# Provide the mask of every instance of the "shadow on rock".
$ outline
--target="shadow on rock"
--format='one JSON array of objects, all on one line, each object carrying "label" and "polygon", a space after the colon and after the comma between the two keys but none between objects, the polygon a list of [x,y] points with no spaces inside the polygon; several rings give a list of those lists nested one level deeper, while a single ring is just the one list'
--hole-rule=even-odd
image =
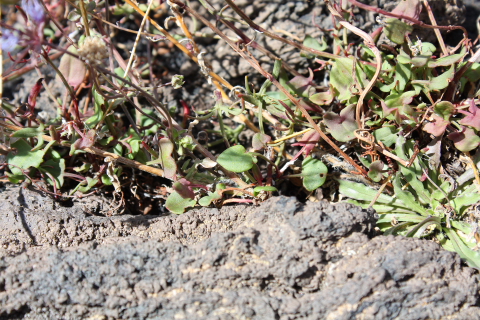
[{"label": "shadow on rock", "polygon": [[[478,280],[474,270],[463,265],[458,255],[446,251],[436,244],[428,241],[398,237],[375,236],[375,213],[348,204],[308,203],[304,205],[291,198],[279,197],[268,200],[258,207],[235,207],[193,210],[181,216],[166,216],[147,219],[128,217],[78,217],[66,211],[51,213],[50,227],[63,216],[64,221],[89,221],[93,229],[105,224],[121,228],[124,232],[113,232],[114,227],[95,233],[91,240],[85,238],[65,244],[66,249],[47,245],[47,241],[39,235],[36,239],[45,244],[43,248],[29,247],[25,252],[3,257],[0,261],[0,315],[5,319],[388,319],[396,318],[403,319],[479,319]],[[24,209],[28,221],[29,209]]]}]

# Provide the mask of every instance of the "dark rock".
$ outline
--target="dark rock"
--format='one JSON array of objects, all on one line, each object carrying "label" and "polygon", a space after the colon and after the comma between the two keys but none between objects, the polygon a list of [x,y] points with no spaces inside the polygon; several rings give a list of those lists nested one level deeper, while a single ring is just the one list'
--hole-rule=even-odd
[{"label": "dark rock", "polygon": [[[0,258],[0,315],[5,319],[387,319],[395,318],[408,319],[477,319],[479,314],[478,278],[474,270],[463,265],[458,255],[446,251],[434,243],[417,239],[375,236],[375,213],[347,204],[330,205],[326,202],[301,204],[292,198],[281,197],[270,199],[258,207],[225,207],[220,210],[210,209],[193,210],[181,216],[167,216],[150,219],[130,216],[105,218],[80,216],[66,209],[50,210],[50,219],[38,208],[37,219],[46,219],[45,224],[28,225],[35,215],[31,210],[33,196],[24,191],[28,204],[24,206],[25,221],[37,243],[44,243],[42,248],[23,242],[24,252]],[[82,225],[91,229],[89,237],[82,238],[80,229],[68,236],[74,224]],[[47,246],[51,234],[56,234],[56,246]],[[18,204],[10,203],[11,212],[19,209]],[[62,219],[64,224],[49,232]]]}]

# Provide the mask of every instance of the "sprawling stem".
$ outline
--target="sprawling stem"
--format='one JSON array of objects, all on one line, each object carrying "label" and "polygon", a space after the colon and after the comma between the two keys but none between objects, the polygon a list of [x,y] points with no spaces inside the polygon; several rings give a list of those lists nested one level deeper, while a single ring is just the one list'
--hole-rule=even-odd
[{"label": "sprawling stem", "polygon": [[340,56],[307,47],[300,43],[279,36],[265,29],[258,25],[254,22],[231,0],[225,0],[228,5],[251,27],[255,30],[266,35],[271,38],[282,42],[290,45],[298,49],[306,51],[322,57],[334,59],[340,58]]},{"label": "sprawling stem", "polygon": [[[122,157],[116,154],[105,151],[94,147],[89,147],[91,148],[86,148],[82,149],[82,150],[92,154],[106,158],[109,157],[120,163],[127,165],[127,166],[141,170],[158,176],[163,176],[164,173],[162,169],[156,168],[142,164],[142,163]],[[3,121],[0,121],[0,126],[13,131],[18,131],[24,128],[13,125],[7,123]],[[49,142],[55,140],[51,136],[45,135],[41,135],[44,140]],[[71,143],[63,142],[60,144],[65,147],[71,147]]]},{"label": "sprawling stem", "polygon": [[[411,17],[393,13],[392,12],[388,12],[379,8],[367,5],[356,0],[348,0],[351,4],[359,7],[365,10],[371,11],[387,16],[399,19],[403,19],[408,21],[421,27],[432,29],[436,29],[449,30],[449,31],[458,29],[463,31],[465,40],[468,36],[468,33],[464,27],[458,26],[438,26],[430,25]],[[329,2],[328,0],[324,1]]]},{"label": "sprawling stem", "polygon": [[170,1],[180,6],[201,21],[210,28],[229,44],[239,55],[247,61],[260,73],[269,80],[293,102],[310,124],[329,145],[333,148],[347,161],[351,164],[362,174],[367,177],[368,176],[366,170],[360,166],[349,156],[336,145],[320,128],[311,117],[303,106],[300,104],[299,99],[295,98],[288,90],[281,85],[277,79],[263,69],[254,58],[244,52],[230,39],[221,31],[201,15],[187,6],[183,3],[177,0],[172,0]]},{"label": "sprawling stem", "polygon": [[365,44],[371,49],[375,56],[376,60],[376,71],[374,75],[366,87],[362,92],[357,103],[356,110],[356,121],[359,128],[363,130],[363,122],[361,119],[361,113],[365,97],[372,89],[381,71],[382,65],[382,60],[380,52],[371,36],[359,29],[355,27],[343,19],[339,12],[335,10],[335,8],[329,4],[328,8],[332,14],[338,19],[340,24],[347,29],[348,29],[359,36],[363,39]]}]

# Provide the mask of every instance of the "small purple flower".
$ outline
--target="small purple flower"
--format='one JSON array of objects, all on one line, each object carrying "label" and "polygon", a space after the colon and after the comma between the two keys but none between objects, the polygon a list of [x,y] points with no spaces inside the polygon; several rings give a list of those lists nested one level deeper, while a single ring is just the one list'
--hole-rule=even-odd
[{"label": "small purple flower", "polygon": [[45,14],[43,6],[38,2],[42,0],[22,0],[22,6],[23,10],[27,13],[31,20],[37,24],[39,24],[45,21]]},{"label": "small purple flower", "polygon": [[2,35],[1,40],[2,38],[2,45],[1,43],[2,50],[6,51],[7,52],[11,52],[15,49],[18,44],[19,41],[18,34],[13,32],[9,29],[2,29]]}]

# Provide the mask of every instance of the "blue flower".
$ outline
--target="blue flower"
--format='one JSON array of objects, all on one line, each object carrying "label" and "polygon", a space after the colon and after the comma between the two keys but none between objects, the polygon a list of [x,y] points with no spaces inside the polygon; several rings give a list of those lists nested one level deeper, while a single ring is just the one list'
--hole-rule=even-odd
[{"label": "blue flower", "polygon": [[28,15],[32,21],[38,24],[39,24],[45,21],[45,14],[43,6],[39,3],[39,0],[22,0],[22,7],[24,10]]},{"label": "blue flower", "polygon": [[19,40],[17,32],[13,32],[9,29],[2,29],[2,42],[1,46],[3,50],[7,52],[11,52],[15,49],[18,44]]}]

